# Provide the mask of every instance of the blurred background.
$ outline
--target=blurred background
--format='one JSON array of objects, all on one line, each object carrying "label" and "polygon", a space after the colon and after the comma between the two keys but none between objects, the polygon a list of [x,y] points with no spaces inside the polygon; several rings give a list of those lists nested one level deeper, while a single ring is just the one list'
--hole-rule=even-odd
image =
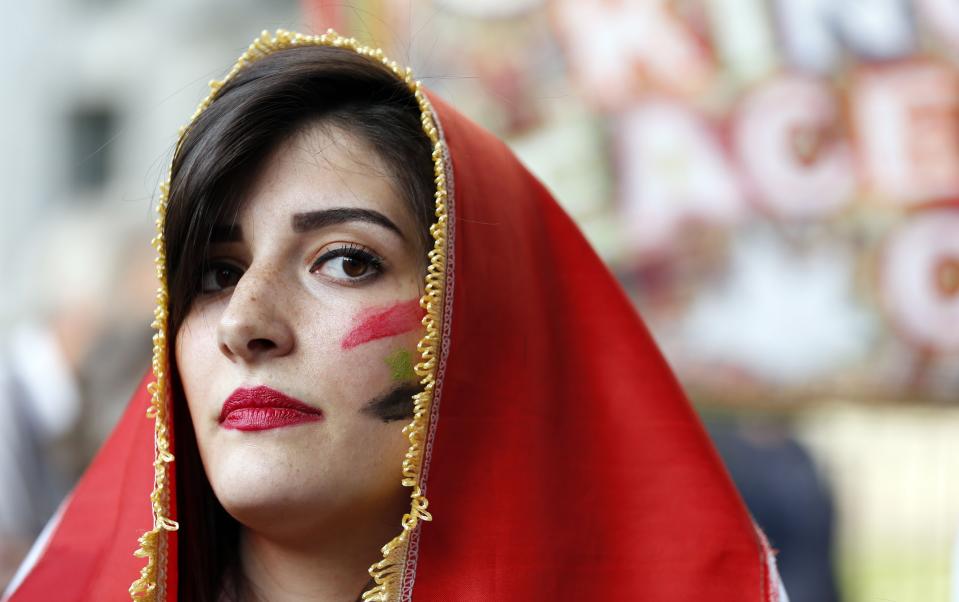
[{"label": "blurred background", "polygon": [[954,548],[959,522],[959,449],[959,3],[954,0],[308,0],[0,0],[4,30],[0,67],[2,211],[0,219],[0,458],[0,587],[108,432],[149,361],[154,279],[151,247],[154,202],[179,129],[205,94],[208,80],[222,75],[260,30],[280,27],[318,33],[330,27],[381,47],[456,106],[506,140],[576,219],[629,292],[705,420],[745,499],[775,548],[792,602],[949,601]]}]

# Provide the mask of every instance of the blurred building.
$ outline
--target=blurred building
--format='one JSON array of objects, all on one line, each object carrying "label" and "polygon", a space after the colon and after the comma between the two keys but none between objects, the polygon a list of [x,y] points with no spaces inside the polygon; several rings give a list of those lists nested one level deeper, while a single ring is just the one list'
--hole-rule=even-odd
[{"label": "blurred building", "polygon": [[[52,215],[62,212],[97,212],[122,229],[152,229],[152,204],[180,126],[189,118],[209,79],[218,76],[261,28],[301,24],[299,5],[293,0],[264,2],[219,0],[200,2],[180,0],[125,2],[113,0],[49,0],[42,2],[3,2],[3,22],[7,30],[0,62],[3,94],[0,103],[4,119],[4,142],[2,146],[4,217],[0,222],[0,264],[4,276],[15,279],[0,300],[0,328],[5,329],[35,303],[34,274],[26,273],[25,251]],[[89,278],[102,278],[91,265]]]}]

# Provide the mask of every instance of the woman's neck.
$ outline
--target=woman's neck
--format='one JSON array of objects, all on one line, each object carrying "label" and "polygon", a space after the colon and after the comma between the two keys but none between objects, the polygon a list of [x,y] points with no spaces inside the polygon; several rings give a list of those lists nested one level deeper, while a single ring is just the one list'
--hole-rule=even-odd
[{"label": "woman's neck", "polygon": [[389,517],[390,521],[379,521],[378,525],[365,521],[348,529],[340,527],[335,532],[313,533],[296,540],[273,538],[266,534],[244,529],[241,546],[241,562],[249,600],[276,602],[326,601],[331,602],[355,602],[369,581],[368,567],[379,559],[380,547],[398,533],[400,528],[397,518]]}]

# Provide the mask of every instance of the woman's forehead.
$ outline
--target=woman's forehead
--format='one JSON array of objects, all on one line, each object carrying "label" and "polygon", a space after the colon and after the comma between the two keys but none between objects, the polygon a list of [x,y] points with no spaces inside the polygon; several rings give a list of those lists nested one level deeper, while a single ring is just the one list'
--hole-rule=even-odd
[{"label": "woman's forehead", "polygon": [[303,221],[302,216],[337,208],[346,208],[382,214],[397,226],[402,236],[414,238],[414,220],[397,188],[396,180],[380,156],[365,140],[339,127],[312,124],[283,141],[267,156],[254,178],[237,215],[238,225],[294,224]]}]

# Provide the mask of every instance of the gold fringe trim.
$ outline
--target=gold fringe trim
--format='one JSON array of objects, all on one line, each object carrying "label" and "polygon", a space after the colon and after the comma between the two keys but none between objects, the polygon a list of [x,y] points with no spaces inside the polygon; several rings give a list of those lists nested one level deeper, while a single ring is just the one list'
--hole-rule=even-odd
[{"label": "gold fringe trim", "polygon": [[133,600],[161,600],[165,597],[166,555],[166,539],[163,531],[175,531],[180,526],[169,517],[170,497],[168,483],[170,464],[175,460],[170,450],[169,428],[167,414],[167,320],[168,294],[166,282],[166,255],[162,233],[169,187],[165,183],[161,188],[161,199],[158,204],[155,236],[152,243],[157,253],[155,261],[157,277],[160,283],[156,297],[157,305],[152,326],[156,331],[153,337],[153,354],[152,367],[154,379],[147,387],[152,399],[146,415],[155,422],[154,488],[150,496],[154,521],[154,527],[139,538],[139,546],[133,555],[147,559],[147,565],[141,569],[140,577],[130,585],[129,592]]},{"label": "gold fringe trim", "polygon": [[[239,58],[224,79],[210,81],[210,93],[199,105],[188,123],[180,129],[177,152],[187,130],[215,99],[220,89],[246,66],[278,50],[299,46],[324,46],[348,49],[382,64],[406,84],[415,97],[420,108],[422,129],[433,145],[436,221],[430,229],[434,244],[428,255],[429,263],[420,305],[425,311],[423,322],[426,333],[417,346],[421,361],[414,367],[424,389],[414,397],[414,418],[404,429],[410,443],[402,465],[402,486],[412,487],[410,511],[401,520],[402,531],[381,549],[383,558],[368,569],[375,585],[361,595],[365,602],[392,602],[399,599],[409,538],[420,522],[432,520],[420,482],[430,411],[432,406],[439,352],[446,276],[447,209],[446,148],[433,117],[432,107],[420,82],[414,79],[412,71],[387,58],[382,50],[362,45],[354,38],[344,38],[331,29],[324,34],[311,36],[279,29],[272,35],[265,30]],[[156,456],[154,461],[155,486],[151,496],[155,527],[141,536],[136,556],[148,559],[140,577],[130,587],[131,597],[136,600],[162,600],[165,594],[167,552],[163,531],[176,531],[179,525],[168,517],[169,503],[168,466],[174,459],[170,452],[168,419],[167,340],[166,330],[168,303],[163,225],[168,202],[170,173],[161,189],[157,209],[157,234],[153,241],[157,254],[157,276],[160,281],[155,312],[153,366],[155,381],[149,385],[152,401],[147,415],[155,421]]]}]

